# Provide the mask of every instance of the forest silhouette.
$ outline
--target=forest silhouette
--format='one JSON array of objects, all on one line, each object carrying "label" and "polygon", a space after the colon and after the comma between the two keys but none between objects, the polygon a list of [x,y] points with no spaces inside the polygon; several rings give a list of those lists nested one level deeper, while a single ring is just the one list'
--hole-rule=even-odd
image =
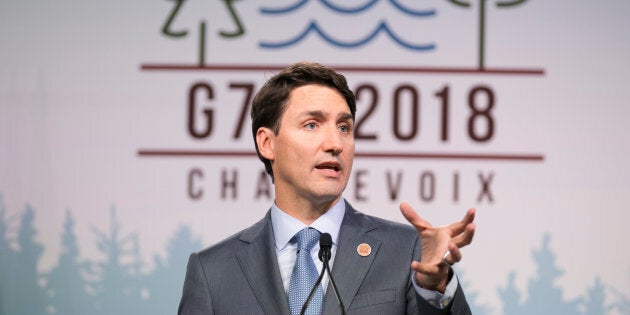
[{"label": "forest silhouette", "polygon": [[[57,263],[48,273],[37,272],[37,265],[45,248],[34,240],[37,232],[34,226],[36,211],[27,204],[24,210],[11,215],[5,210],[2,193],[0,195],[0,315],[29,314],[176,314],[184,278],[188,256],[204,247],[200,239],[192,235],[190,227],[184,226],[179,227],[166,245],[166,257],[153,256],[153,269],[143,273],[146,264],[143,260],[138,242],[138,235],[124,232],[116,214],[115,206],[111,208],[109,227],[105,230],[92,226],[95,243],[104,258],[97,260],[81,260],[73,217],[70,210],[66,211],[60,240],[61,248]],[[555,257],[551,249],[551,235],[547,234],[542,237],[541,248],[532,250],[532,257],[537,267],[536,273],[528,282],[526,299],[515,285],[516,271],[507,275],[505,286],[497,289],[502,309],[497,311],[478,303],[478,292],[466,288],[467,299],[474,315],[502,314],[507,315],[555,314],[566,315],[601,315],[613,312],[630,315],[630,299],[628,295],[603,283],[597,277],[582,296],[572,300],[565,300],[562,295],[562,289],[554,283],[563,275],[563,270],[556,266]],[[470,288],[465,271],[457,270],[463,287]]]}]

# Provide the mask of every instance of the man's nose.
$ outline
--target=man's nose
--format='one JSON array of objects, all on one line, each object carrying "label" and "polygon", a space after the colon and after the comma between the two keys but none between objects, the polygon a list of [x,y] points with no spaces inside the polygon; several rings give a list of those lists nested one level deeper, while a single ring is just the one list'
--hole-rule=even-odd
[{"label": "man's nose", "polygon": [[336,126],[334,128],[330,128],[326,134],[325,138],[323,142],[323,148],[325,152],[330,152],[334,155],[340,154],[343,150],[343,143],[342,136],[340,132]]}]

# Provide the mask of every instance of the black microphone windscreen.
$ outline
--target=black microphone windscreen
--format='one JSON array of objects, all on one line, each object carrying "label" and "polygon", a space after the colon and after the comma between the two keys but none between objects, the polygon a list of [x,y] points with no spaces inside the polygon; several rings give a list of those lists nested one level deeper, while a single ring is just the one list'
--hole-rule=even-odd
[{"label": "black microphone windscreen", "polygon": [[327,248],[331,248],[332,246],[332,238],[330,234],[328,233],[322,233],[320,237],[320,248],[327,247]]}]

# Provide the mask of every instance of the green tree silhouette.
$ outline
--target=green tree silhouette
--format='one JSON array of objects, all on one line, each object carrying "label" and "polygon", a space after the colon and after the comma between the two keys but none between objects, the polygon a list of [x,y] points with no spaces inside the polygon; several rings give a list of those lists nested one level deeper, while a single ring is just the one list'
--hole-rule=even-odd
[{"label": "green tree silhouette", "polygon": [[[579,298],[569,301],[564,301],[562,297],[562,290],[553,284],[564,272],[555,265],[555,256],[549,246],[551,238],[549,234],[544,234],[542,242],[542,248],[539,250],[535,250],[531,253],[537,265],[537,272],[534,277],[528,281],[528,297],[526,301],[522,303],[520,301],[520,294],[514,285],[515,275],[514,271],[509,274],[507,287],[499,289],[499,294],[502,300],[504,314],[508,315],[553,314],[571,315],[580,314],[578,308],[579,304],[583,303],[584,298]],[[594,292],[591,298],[597,303],[598,296]]]},{"label": "green tree silhouette", "polygon": [[189,227],[185,226],[181,226],[177,230],[167,245],[167,255],[165,260],[155,256],[154,260],[155,266],[153,272],[146,277],[146,288],[149,292],[147,310],[149,314],[174,314],[177,310],[178,305],[181,295],[188,257],[192,252],[200,250],[203,247],[201,241],[193,236]]},{"label": "green tree silhouette", "polygon": [[112,206],[110,214],[111,219],[109,232],[105,233],[94,227],[92,229],[97,238],[97,247],[105,256],[105,261],[97,262],[91,272],[98,273],[98,280],[93,287],[96,294],[96,314],[142,314],[143,301],[140,295],[140,277],[139,270],[142,263],[138,260],[140,255],[137,243],[137,236],[133,234],[121,235],[119,222],[117,220],[115,208]]},{"label": "green tree silhouette", "polygon": [[58,265],[48,274],[48,294],[51,298],[51,302],[56,314],[90,314],[94,313],[93,298],[86,291],[87,284],[83,276],[85,272],[85,266],[79,262],[79,250],[76,237],[74,233],[74,221],[72,217],[71,212],[67,209],[61,240],[62,245]]},{"label": "green tree silhouette", "polygon": [[9,284],[13,293],[10,302],[13,306],[9,308],[9,314],[25,314],[34,315],[46,313],[46,298],[44,289],[40,281],[40,275],[37,270],[37,264],[43,251],[43,246],[34,240],[36,233],[34,226],[35,213],[31,207],[27,205],[25,210],[21,217],[21,221],[18,230],[17,240],[18,250],[15,257],[16,261],[14,273],[14,280]]},{"label": "green tree silhouette", "polygon": [[3,196],[0,193],[0,314],[10,314],[9,301],[13,301],[12,292],[13,294],[12,283],[17,282],[15,271],[15,260],[16,252],[12,248],[8,238],[9,230],[9,225],[4,204]]},{"label": "green tree silhouette", "polygon": [[[481,70],[485,69],[485,28],[486,4],[487,0],[479,0],[479,10],[478,33],[478,68]],[[508,8],[517,6],[527,1],[528,0],[514,0],[502,1],[498,0],[495,5],[499,8]],[[471,7],[472,0],[469,0],[470,2],[459,0],[447,0],[450,2],[458,6],[467,8]]]},{"label": "green tree silhouette", "polygon": [[[172,0],[174,5],[167,18],[162,26],[161,31],[164,36],[172,38],[183,38],[187,36],[190,31],[186,28],[177,28],[172,26],[180,12],[184,7],[185,0]],[[245,35],[245,28],[233,3],[240,0],[222,0],[229,15],[232,20],[234,30],[230,31],[221,30],[217,33],[222,37],[227,38],[235,38]],[[199,44],[198,65],[202,67],[205,63],[206,45],[206,19],[201,19],[199,23]]]},{"label": "green tree silhouette", "polygon": [[608,311],[612,308],[605,305],[605,287],[600,280],[598,276],[595,280],[594,285],[587,290],[587,295],[585,301],[585,310],[584,315],[599,315],[608,313]]},{"label": "green tree silhouette", "polygon": [[[618,290],[613,287],[610,288],[615,297],[615,302],[610,307],[617,310],[621,313],[619,314],[630,315],[630,295],[628,296],[625,295]],[[629,283],[630,285],[630,280]]]},{"label": "green tree silhouette", "polygon": [[516,274],[513,270],[508,276],[508,282],[506,288],[498,288],[498,292],[502,302],[503,314],[515,315],[519,315],[524,314],[522,311],[522,305],[520,301],[520,294],[515,284]]},{"label": "green tree silhouette", "polygon": [[543,314],[552,310],[556,313],[566,315],[578,314],[578,305],[581,301],[580,299],[564,302],[562,296],[562,290],[553,284],[564,272],[555,265],[555,256],[549,246],[551,238],[549,234],[543,235],[542,248],[539,250],[534,250],[532,253],[537,266],[537,273],[535,277],[528,282],[528,300],[524,305],[527,314]]}]

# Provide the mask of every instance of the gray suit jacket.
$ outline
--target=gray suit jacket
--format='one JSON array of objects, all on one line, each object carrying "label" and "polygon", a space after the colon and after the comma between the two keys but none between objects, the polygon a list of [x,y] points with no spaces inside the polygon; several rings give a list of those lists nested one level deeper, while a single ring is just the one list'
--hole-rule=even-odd
[{"label": "gray suit jacket", "polygon": [[[388,221],[360,213],[347,204],[346,211],[340,231],[337,250],[332,272],[347,314],[471,314],[462,289],[458,287],[454,299],[447,310],[439,310],[417,295],[411,282],[411,259],[419,260],[421,249],[418,235],[414,227]],[[203,314],[289,314],[288,300],[284,290],[278,265],[269,211],[264,218],[252,226],[205,250],[190,256],[178,314],[182,315]],[[323,314],[341,314],[330,283],[325,296]],[[369,243],[373,252],[364,258],[358,254],[356,248],[361,243]]]}]

